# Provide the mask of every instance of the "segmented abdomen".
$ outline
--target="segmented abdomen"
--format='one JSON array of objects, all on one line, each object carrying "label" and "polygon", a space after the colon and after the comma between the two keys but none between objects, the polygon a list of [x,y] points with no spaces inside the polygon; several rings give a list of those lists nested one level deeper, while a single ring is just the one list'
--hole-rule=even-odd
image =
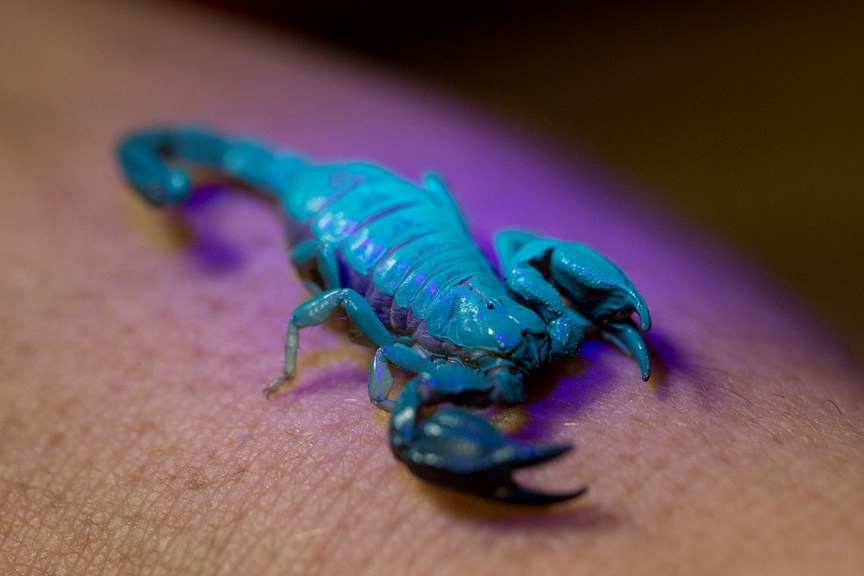
[{"label": "segmented abdomen", "polygon": [[497,284],[498,280],[486,259],[465,230],[460,215],[433,193],[374,166],[353,162],[340,168],[329,166],[320,168],[310,167],[297,176],[283,202],[291,217],[306,224],[313,236],[336,247],[342,266],[343,282],[363,294],[386,324],[397,331],[413,332],[413,324],[426,318],[427,312],[440,293],[448,287],[470,278],[485,279],[484,284]]}]

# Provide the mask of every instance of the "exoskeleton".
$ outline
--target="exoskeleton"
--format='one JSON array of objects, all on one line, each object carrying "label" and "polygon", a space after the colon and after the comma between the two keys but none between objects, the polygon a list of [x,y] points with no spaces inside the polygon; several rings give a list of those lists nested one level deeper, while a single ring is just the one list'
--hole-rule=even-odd
[{"label": "exoskeleton", "polygon": [[[376,348],[370,364],[368,386],[370,399],[377,407],[391,412],[389,439],[394,454],[416,475],[429,481],[503,501],[533,504],[554,503],[581,495],[584,487],[565,493],[545,493],[521,488],[513,479],[512,470],[553,459],[569,449],[568,445],[538,445],[512,440],[471,409],[494,405],[511,406],[524,400],[524,380],[557,359],[575,355],[586,331],[594,329],[637,359],[644,380],[650,376],[649,356],[640,331],[650,328],[650,316],[644,299],[618,267],[588,247],[513,230],[499,233],[494,241],[503,278],[499,277],[474,241],[442,178],[428,173],[418,185],[370,163],[315,164],[248,139],[232,139],[196,126],[183,126],[145,130],[128,136],[119,147],[119,160],[131,185],[150,203],[162,206],[182,203],[194,190],[184,165],[198,165],[237,180],[274,198],[291,224],[289,231],[293,264],[313,296],[294,310],[286,333],[284,370],[265,390],[269,397],[294,376],[300,328],[323,323],[338,307]],[[392,401],[392,364],[414,375]]]}]

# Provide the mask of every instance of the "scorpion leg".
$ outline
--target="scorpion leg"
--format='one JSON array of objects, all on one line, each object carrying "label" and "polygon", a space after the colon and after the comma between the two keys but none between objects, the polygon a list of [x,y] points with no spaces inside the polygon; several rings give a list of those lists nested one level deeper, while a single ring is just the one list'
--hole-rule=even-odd
[{"label": "scorpion leg", "polygon": [[337,306],[343,308],[360,332],[378,347],[386,346],[395,342],[395,338],[383,325],[368,302],[355,290],[346,288],[329,290],[319,294],[300,305],[294,310],[285,341],[285,358],[283,375],[271,382],[264,390],[268,397],[274,393],[286,382],[293,378],[296,366],[296,357],[299,340],[299,329],[305,327],[319,325],[327,320]]},{"label": "scorpion leg", "polygon": [[586,491],[584,487],[565,493],[544,493],[523,488],[516,483],[512,476],[514,470],[554,459],[571,449],[567,444],[538,446],[509,439],[483,418],[461,407],[447,406],[437,408],[431,415],[423,417],[424,409],[446,403],[480,407],[493,403],[493,398],[516,397],[515,393],[503,393],[495,388],[502,386],[518,385],[516,377],[511,375],[512,383],[505,378],[498,380],[461,365],[439,364],[430,372],[423,372],[409,382],[396,401],[392,413],[389,436],[392,451],[417,476],[427,481],[503,502],[539,505],[556,503],[578,497]]},{"label": "scorpion leg", "polygon": [[369,379],[369,392],[370,400],[378,407],[388,412],[392,412],[393,402],[388,399],[393,386],[393,377],[388,365],[389,361],[402,369],[415,374],[424,373],[430,373],[435,369],[435,365],[429,360],[423,357],[415,350],[401,343],[396,343],[392,345],[380,347],[377,351],[370,364]]},{"label": "scorpion leg", "polygon": [[[299,244],[293,249],[291,257],[292,263],[300,275],[308,289],[315,294],[325,291],[342,287],[339,277],[339,267],[335,250],[331,245],[316,239],[312,239]],[[320,276],[323,286],[318,283],[316,276]]]},{"label": "scorpion leg", "polygon": [[[650,365],[648,351],[638,327],[631,317],[634,312],[638,315],[642,330],[649,330],[651,323],[648,307],[642,296],[622,271],[606,258],[583,244],[540,238],[526,232],[513,230],[499,233],[495,242],[508,289],[519,299],[536,310],[547,323],[553,336],[564,327],[565,331],[593,325],[599,328],[604,338],[612,341],[639,363],[643,380],[650,378]],[[569,309],[563,304],[562,294],[577,310]]]},{"label": "scorpion leg", "polygon": [[454,222],[458,223],[461,227],[467,230],[467,226],[462,216],[461,212],[452,195],[449,191],[443,179],[437,173],[429,172],[423,175],[423,181],[424,189],[438,202],[442,209],[446,210],[451,216]]}]

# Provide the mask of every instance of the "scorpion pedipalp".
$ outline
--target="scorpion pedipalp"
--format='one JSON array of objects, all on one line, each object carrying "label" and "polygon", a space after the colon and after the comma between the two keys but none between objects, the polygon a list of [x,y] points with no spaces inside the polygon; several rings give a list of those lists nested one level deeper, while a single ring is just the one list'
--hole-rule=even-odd
[{"label": "scorpion pedipalp", "polygon": [[599,253],[582,244],[538,237],[524,231],[510,230],[499,233],[495,243],[508,289],[519,299],[535,309],[550,326],[555,322],[571,323],[585,328],[596,327],[605,339],[610,340],[638,362],[643,380],[649,380],[651,371],[648,350],[641,333],[631,318],[634,313],[638,316],[642,330],[650,330],[651,320],[646,301],[621,269]]},{"label": "scorpion pedipalp", "polygon": [[465,394],[489,395],[488,384],[476,378],[473,384],[461,385],[447,392],[442,391],[449,387],[453,388],[451,378],[454,374],[439,374],[433,376],[424,374],[410,381],[394,406],[390,430],[390,444],[395,455],[406,464],[413,473],[424,480],[469,492],[488,498],[515,504],[547,505],[573,499],[585,493],[586,487],[563,493],[550,493],[531,490],[518,485],[512,476],[515,469],[532,466],[557,458],[571,449],[571,445],[559,444],[542,446],[511,440],[483,418],[461,407],[451,406],[440,407],[427,417],[421,418],[421,409],[448,400],[452,401]]}]

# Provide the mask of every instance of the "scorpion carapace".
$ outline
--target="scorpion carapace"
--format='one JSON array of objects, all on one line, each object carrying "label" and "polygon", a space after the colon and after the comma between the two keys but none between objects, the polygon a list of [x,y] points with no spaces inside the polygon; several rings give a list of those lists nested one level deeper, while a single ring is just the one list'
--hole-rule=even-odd
[{"label": "scorpion carapace", "polygon": [[[371,402],[390,413],[389,438],[392,451],[414,474],[426,480],[501,501],[544,505],[578,497],[585,489],[551,494],[521,488],[512,478],[513,470],[553,459],[570,449],[567,445],[539,446],[510,439],[470,409],[517,404],[523,400],[523,380],[556,359],[575,355],[587,329],[596,331],[637,359],[644,380],[650,376],[649,355],[640,331],[651,327],[647,303],[619,268],[585,245],[538,237],[524,231],[504,231],[494,239],[503,279],[499,277],[476,244],[443,181],[433,173],[425,176],[420,186],[369,163],[315,164],[248,139],[232,139],[193,125],[138,131],[119,145],[119,160],[132,187],[153,205],[182,203],[194,190],[185,166],[201,166],[242,182],[274,198],[288,218],[293,265],[314,295],[294,310],[286,335],[284,372],[264,389],[268,396],[294,376],[299,329],[322,323],[339,307],[376,349],[370,364],[368,386]],[[393,401],[391,364],[414,375]]]}]

